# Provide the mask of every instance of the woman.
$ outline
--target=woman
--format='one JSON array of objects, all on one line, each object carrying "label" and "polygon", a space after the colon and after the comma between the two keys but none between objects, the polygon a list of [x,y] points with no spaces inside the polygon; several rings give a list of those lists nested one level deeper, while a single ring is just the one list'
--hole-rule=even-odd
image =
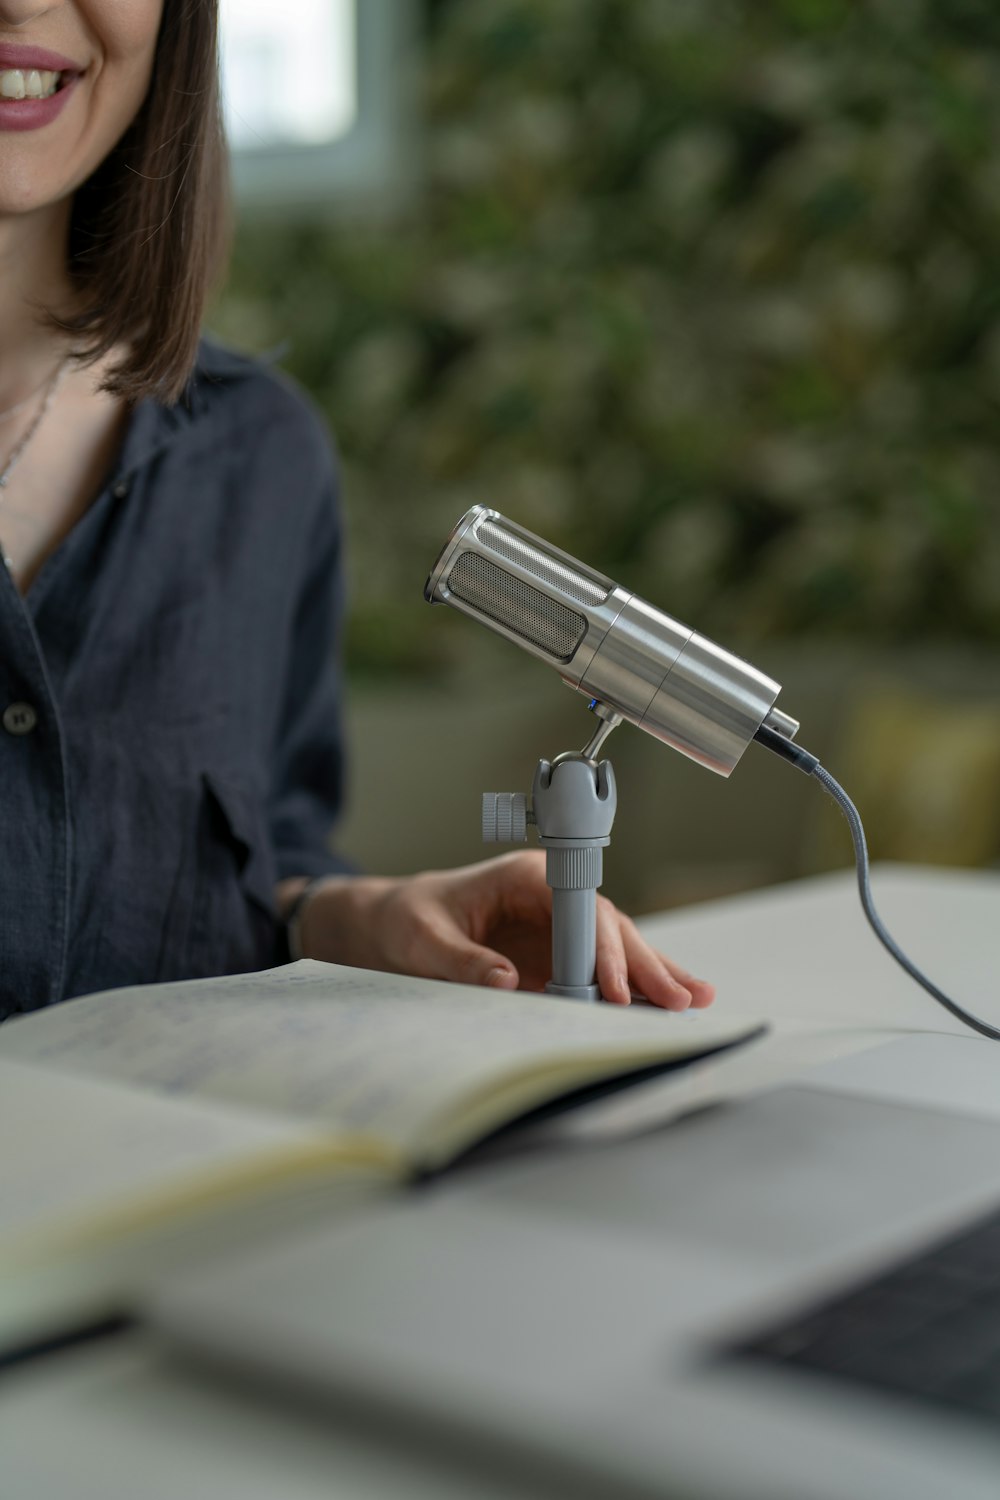
[{"label": "woman", "polygon": [[[226,182],[216,89],[215,0],[0,0],[0,534],[7,567],[0,571],[1,772],[4,846],[0,924],[0,1016],[102,987],[265,967],[281,952],[282,920],[291,918],[294,950],[319,958],[507,988],[541,986],[548,962],[548,897],[540,854],[515,854],[461,870],[392,880],[349,875],[327,848],[340,797],[339,685],[334,658],[339,612],[339,533],[333,472],[326,439],[311,411],[278,376],[197,338],[206,292],[221,257]],[[712,988],[651,951],[627,919],[600,901],[598,977],[607,999],[627,1004],[631,986],[671,1009],[711,1003]]]}]

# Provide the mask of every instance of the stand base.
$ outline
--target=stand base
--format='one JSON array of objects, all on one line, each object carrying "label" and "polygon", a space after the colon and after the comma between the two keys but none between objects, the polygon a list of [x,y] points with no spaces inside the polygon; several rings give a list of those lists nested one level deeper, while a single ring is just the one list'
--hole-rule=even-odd
[{"label": "stand base", "polygon": [[559,985],[550,981],[545,987],[546,993],[558,996],[582,1001],[595,1002],[602,998],[599,986],[595,984],[584,986],[575,986]]}]

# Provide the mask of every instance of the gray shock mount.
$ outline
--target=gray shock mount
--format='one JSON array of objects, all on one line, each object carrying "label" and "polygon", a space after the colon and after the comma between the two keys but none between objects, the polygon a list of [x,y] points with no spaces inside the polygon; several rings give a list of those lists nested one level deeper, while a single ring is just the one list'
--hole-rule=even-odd
[{"label": "gray shock mount", "polygon": [[588,1001],[601,999],[596,980],[596,902],[603,875],[603,850],[609,843],[617,805],[616,783],[611,762],[597,759],[597,752],[622,717],[595,700],[590,706],[602,723],[581,752],[565,752],[551,761],[540,759],[534,774],[530,808],[524,793],[487,793],[483,794],[482,833],[484,842],[525,842],[529,823],[537,828],[539,843],[546,851],[546,881],[552,891],[552,977],[545,989],[551,994]]}]

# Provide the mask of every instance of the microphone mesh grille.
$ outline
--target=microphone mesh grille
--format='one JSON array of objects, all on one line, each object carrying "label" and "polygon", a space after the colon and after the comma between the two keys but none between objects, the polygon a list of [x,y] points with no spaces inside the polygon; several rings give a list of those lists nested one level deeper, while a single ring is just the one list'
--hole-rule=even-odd
[{"label": "microphone mesh grille", "polygon": [[580,572],[572,570],[556,558],[549,556],[537,545],[533,546],[511,530],[492,520],[479,522],[476,531],[478,541],[504,559],[531,573],[566,596],[584,605],[594,606],[604,603],[610,591]]},{"label": "microphone mesh grille", "polygon": [[448,576],[448,589],[451,594],[557,659],[566,660],[573,654],[586,632],[587,621],[568,607],[549,597],[480,554],[464,551],[457,558]]}]

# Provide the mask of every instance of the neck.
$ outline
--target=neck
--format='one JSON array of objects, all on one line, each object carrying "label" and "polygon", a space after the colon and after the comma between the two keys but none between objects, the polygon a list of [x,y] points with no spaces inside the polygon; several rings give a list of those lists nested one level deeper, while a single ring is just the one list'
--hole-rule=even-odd
[{"label": "neck", "polygon": [[43,322],[41,312],[68,306],[72,290],[66,266],[66,250],[70,205],[69,200],[40,212],[0,217],[0,409],[6,408],[43,383],[67,351],[67,340]]}]

